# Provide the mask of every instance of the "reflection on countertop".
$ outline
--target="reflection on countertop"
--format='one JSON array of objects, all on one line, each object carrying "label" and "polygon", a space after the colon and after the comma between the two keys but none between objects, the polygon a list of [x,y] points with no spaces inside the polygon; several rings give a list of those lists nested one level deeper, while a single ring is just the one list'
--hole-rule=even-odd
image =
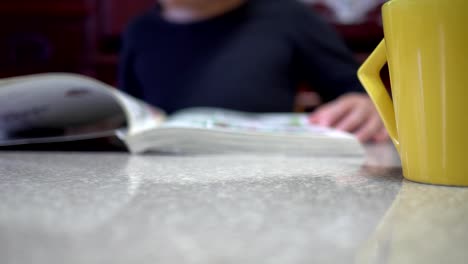
[{"label": "reflection on countertop", "polygon": [[465,247],[468,243],[468,188],[439,186],[421,184],[404,180],[401,190],[382,219],[371,237],[364,245],[358,255],[358,263],[465,263],[468,258],[468,252]]}]

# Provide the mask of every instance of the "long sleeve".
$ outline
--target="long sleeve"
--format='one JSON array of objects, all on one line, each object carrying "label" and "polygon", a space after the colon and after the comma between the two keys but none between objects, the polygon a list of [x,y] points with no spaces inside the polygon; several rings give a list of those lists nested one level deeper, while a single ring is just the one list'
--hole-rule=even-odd
[{"label": "long sleeve", "polygon": [[120,90],[129,94],[135,97],[142,99],[143,97],[142,92],[142,88],[137,79],[135,74],[134,67],[134,55],[132,42],[133,42],[132,36],[131,32],[127,31],[123,36],[122,41],[123,42],[122,49],[120,53],[118,72],[118,86]]},{"label": "long sleeve", "polygon": [[292,38],[295,46],[295,58],[298,70],[302,78],[312,86],[321,96],[324,101],[330,101],[347,92],[363,92],[364,90],[359,82],[356,74],[358,65],[353,56],[335,30],[310,10],[298,3],[295,8],[294,13],[295,27],[292,34]]}]

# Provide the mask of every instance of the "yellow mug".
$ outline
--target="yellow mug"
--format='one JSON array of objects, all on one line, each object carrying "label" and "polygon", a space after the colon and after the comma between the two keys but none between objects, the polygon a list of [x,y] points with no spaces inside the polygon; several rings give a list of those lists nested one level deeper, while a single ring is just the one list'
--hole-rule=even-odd
[{"label": "yellow mug", "polygon": [[[382,9],[385,38],[359,69],[358,76],[377,108],[393,142],[399,152],[405,178],[417,182],[446,185],[468,186],[468,14],[468,0],[391,0],[383,5]],[[388,94],[380,77],[380,70],[388,61],[392,94],[392,100]]]}]

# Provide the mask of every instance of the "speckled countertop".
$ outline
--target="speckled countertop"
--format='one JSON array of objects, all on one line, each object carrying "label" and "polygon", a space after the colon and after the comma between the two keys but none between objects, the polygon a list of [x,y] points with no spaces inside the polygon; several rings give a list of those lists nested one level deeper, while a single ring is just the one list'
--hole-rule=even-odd
[{"label": "speckled countertop", "polygon": [[0,263],[239,263],[465,263],[468,259],[468,188],[439,187],[403,181],[398,158],[392,146],[388,145],[367,146],[367,160],[346,157],[336,158],[319,158],[295,156],[265,155],[133,156],[123,153],[0,152]]}]

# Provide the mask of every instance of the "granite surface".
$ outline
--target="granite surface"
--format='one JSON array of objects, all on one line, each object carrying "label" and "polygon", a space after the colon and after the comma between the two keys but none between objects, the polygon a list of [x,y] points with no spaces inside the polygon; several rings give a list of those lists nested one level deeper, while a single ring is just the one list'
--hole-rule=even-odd
[{"label": "granite surface", "polygon": [[155,155],[133,156],[123,153],[48,152],[0,152],[0,263],[289,263],[465,263],[468,258],[468,188],[442,187],[418,184],[403,180],[397,155],[391,145],[367,146],[367,159],[348,157],[316,157],[269,155],[204,155],[182,156]]}]

